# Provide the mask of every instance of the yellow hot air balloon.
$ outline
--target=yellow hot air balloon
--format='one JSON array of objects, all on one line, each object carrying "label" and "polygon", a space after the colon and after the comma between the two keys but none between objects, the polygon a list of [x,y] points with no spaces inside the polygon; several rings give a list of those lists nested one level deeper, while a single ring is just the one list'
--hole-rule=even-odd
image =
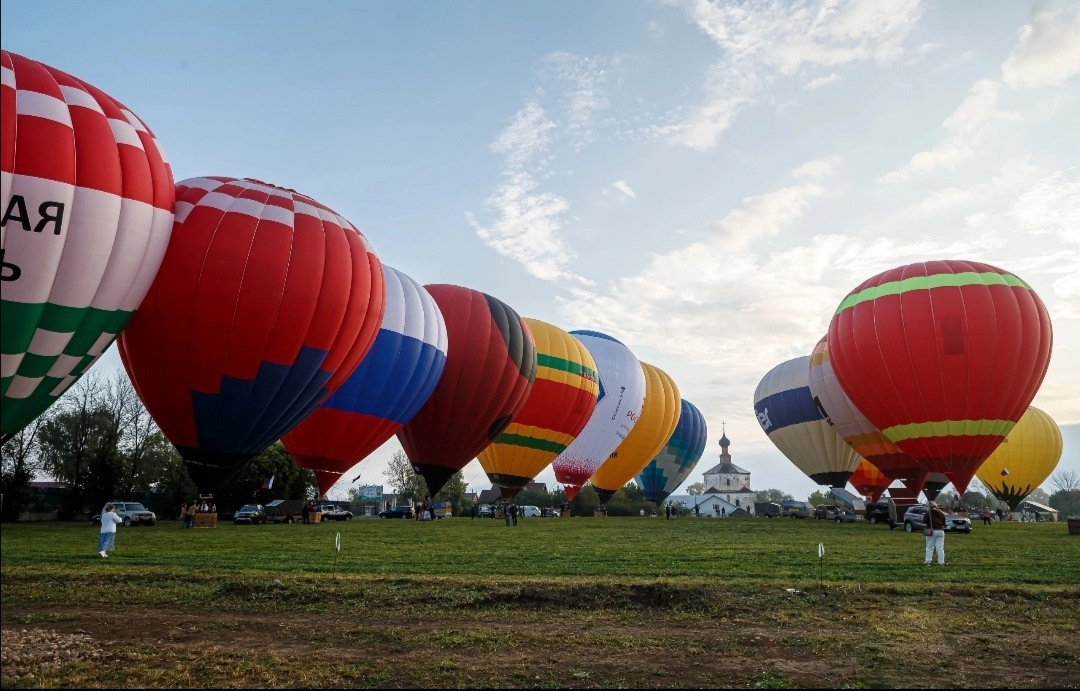
[{"label": "yellow hot air balloon", "polygon": [[1014,511],[1024,499],[1049,477],[1059,462],[1063,449],[1062,435],[1058,426],[1051,417],[1041,410],[1031,405],[1005,439],[978,469],[976,476],[998,499],[1007,503]]},{"label": "yellow hot air balloon", "polygon": [[589,480],[599,496],[601,503],[605,504],[613,495],[640,472],[666,444],[678,423],[681,410],[681,397],[678,387],[667,373],[645,362],[640,362],[646,381],[645,401],[638,420],[626,437]]},{"label": "yellow hot air balloon", "polygon": [[582,343],[564,330],[542,321],[525,318],[536,342],[537,366],[535,383],[523,407],[514,417],[510,425],[477,457],[493,484],[499,487],[503,497],[511,498],[560,454],[577,436],[588,422],[596,406],[599,390],[599,379],[594,358]]}]

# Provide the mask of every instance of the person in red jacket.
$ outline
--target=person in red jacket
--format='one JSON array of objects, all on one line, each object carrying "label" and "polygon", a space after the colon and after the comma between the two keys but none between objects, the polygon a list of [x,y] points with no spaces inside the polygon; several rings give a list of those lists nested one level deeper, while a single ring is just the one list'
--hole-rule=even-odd
[{"label": "person in red jacket", "polygon": [[932,562],[933,553],[936,549],[939,565],[945,565],[944,540],[946,518],[944,514],[935,502],[931,501],[928,506],[925,554],[925,564],[929,566]]}]

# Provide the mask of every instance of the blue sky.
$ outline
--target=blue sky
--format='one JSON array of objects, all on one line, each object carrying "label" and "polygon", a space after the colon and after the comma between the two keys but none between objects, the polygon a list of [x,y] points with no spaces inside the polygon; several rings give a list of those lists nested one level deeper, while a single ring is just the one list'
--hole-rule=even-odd
[{"label": "blue sky", "polygon": [[[715,464],[721,420],[726,422],[735,462],[752,471],[753,488],[777,487],[801,497],[817,488],[776,451],[752,417],[752,391],[765,372],[783,360],[809,353],[841,298],[862,279],[896,265],[935,258],[973,258],[1013,271],[1032,284],[1048,306],[1056,333],[1050,372],[1035,402],[1067,429],[1062,468],[1080,470],[1080,162],[1080,5],[1070,2],[922,2],[918,0],[710,3],[698,0],[557,2],[288,2],[84,3],[6,0],[0,8],[2,47],[76,74],[125,103],[156,132],[178,180],[205,174],[256,177],[299,190],[335,208],[364,230],[382,260],[424,283],[457,283],[490,293],[526,315],[570,329],[592,328],[620,337],[642,359],[668,372],[708,419],[711,440],[697,473]],[[349,475],[380,483],[392,441]],[[465,473],[474,488],[487,484],[476,462]],[[115,369],[119,359],[109,353],[98,366]]]}]

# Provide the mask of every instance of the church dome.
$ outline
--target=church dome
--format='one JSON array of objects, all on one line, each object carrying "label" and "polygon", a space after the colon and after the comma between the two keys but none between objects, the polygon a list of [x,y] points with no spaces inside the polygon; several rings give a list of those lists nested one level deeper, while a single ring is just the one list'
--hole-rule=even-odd
[{"label": "church dome", "polygon": [[730,442],[726,436],[725,432],[720,439],[718,444],[723,448],[730,446]]}]

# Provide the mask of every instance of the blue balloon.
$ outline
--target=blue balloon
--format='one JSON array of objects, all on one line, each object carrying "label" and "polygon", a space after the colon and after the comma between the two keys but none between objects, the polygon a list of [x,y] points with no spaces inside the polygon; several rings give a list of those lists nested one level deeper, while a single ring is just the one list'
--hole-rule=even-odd
[{"label": "blue balloon", "polygon": [[702,413],[691,403],[683,397],[679,421],[669,440],[656,456],[645,467],[637,477],[637,481],[642,490],[645,499],[660,504],[686,480],[702,456],[706,445],[707,427]]}]

